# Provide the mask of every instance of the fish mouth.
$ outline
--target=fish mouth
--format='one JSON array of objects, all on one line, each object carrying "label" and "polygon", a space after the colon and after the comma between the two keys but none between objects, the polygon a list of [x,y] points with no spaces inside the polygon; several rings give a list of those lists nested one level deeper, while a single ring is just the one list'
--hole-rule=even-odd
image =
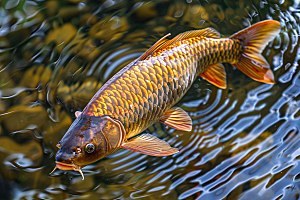
[{"label": "fish mouth", "polygon": [[71,164],[64,163],[62,162],[56,161],[56,167],[61,170],[77,170],[79,167],[73,163]]},{"label": "fish mouth", "polygon": [[82,178],[82,180],[84,180],[84,176],[81,170],[81,167],[75,164],[74,162],[70,164],[65,163],[57,161],[56,160],[56,165],[52,172],[49,174],[53,173],[58,167],[58,169],[66,171],[67,170],[72,170],[77,171],[81,174]]}]

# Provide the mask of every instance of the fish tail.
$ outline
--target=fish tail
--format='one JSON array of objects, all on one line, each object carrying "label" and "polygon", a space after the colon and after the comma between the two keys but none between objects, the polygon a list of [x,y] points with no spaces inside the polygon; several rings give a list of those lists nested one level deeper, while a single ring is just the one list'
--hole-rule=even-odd
[{"label": "fish tail", "polygon": [[273,72],[272,72],[268,63],[265,59],[261,54],[262,51],[268,43],[269,41],[273,40],[276,35],[280,32],[281,25],[278,21],[272,20],[267,20],[255,24],[235,34],[230,37],[232,39],[237,39],[241,40],[242,50],[240,58],[236,63],[231,64],[240,70],[251,78],[257,81],[270,84],[275,84],[274,77]]}]

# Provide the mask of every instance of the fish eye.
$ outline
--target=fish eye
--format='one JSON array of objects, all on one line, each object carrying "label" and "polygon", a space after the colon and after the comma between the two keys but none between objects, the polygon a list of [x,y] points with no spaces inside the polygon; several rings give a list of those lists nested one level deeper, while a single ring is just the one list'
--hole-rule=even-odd
[{"label": "fish eye", "polygon": [[61,148],[61,144],[59,143],[55,146],[60,149]]},{"label": "fish eye", "polygon": [[85,151],[88,153],[92,153],[95,149],[95,148],[94,144],[90,143],[88,143],[85,147]]}]

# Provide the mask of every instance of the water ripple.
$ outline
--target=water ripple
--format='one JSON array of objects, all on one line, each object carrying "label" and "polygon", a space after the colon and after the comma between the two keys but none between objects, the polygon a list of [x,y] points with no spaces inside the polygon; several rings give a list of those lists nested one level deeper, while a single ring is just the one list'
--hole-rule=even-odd
[{"label": "water ripple", "polygon": [[[54,1],[4,1],[0,10],[0,139],[5,142],[0,144],[1,157],[0,169],[0,186],[13,192],[4,192],[4,198],[71,199],[279,199],[298,199],[300,195],[300,148],[299,144],[300,134],[300,78],[299,63],[300,49],[299,2],[281,1],[237,1],[205,1],[200,3],[195,1],[158,1],[130,3],[121,0],[94,2],[67,1],[61,5]],[[263,53],[274,72],[276,84],[270,85],[256,82],[229,65],[225,64],[228,88],[224,90],[219,89],[199,77],[178,105],[185,109],[193,119],[193,128],[191,132],[184,132],[156,124],[147,130],[179,149],[179,153],[166,157],[152,157],[123,149],[110,156],[84,168],[85,180],[82,181],[79,172],[55,171],[54,176],[47,176],[54,165],[55,145],[66,131],[74,118],[74,112],[82,109],[102,84],[120,69],[137,57],[160,37],[170,31],[173,35],[188,30],[212,27],[228,36],[249,25],[265,19],[275,19],[281,22],[282,28],[280,35],[266,47]]]}]

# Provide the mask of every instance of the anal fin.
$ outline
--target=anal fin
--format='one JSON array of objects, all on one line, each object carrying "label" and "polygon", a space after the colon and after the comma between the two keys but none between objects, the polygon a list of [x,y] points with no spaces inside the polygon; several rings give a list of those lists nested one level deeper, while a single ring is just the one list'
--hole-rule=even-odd
[{"label": "anal fin", "polygon": [[208,67],[204,72],[199,75],[200,76],[209,82],[218,87],[222,89],[225,89],[226,87],[226,73],[223,65],[219,63],[218,64],[214,64],[209,66]]},{"label": "anal fin", "polygon": [[144,154],[152,156],[166,156],[174,154],[180,151],[176,148],[171,147],[168,143],[162,140],[161,140],[153,135],[149,134],[142,134],[124,143],[121,147],[122,148],[128,149],[134,151]]},{"label": "anal fin", "polygon": [[192,129],[192,121],[189,115],[182,109],[178,107],[174,108],[169,109],[166,113],[165,111],[165,113],[160,120],[160,122],[165,124],[166,125],[179,130],[187,131],[191,131]]}]

